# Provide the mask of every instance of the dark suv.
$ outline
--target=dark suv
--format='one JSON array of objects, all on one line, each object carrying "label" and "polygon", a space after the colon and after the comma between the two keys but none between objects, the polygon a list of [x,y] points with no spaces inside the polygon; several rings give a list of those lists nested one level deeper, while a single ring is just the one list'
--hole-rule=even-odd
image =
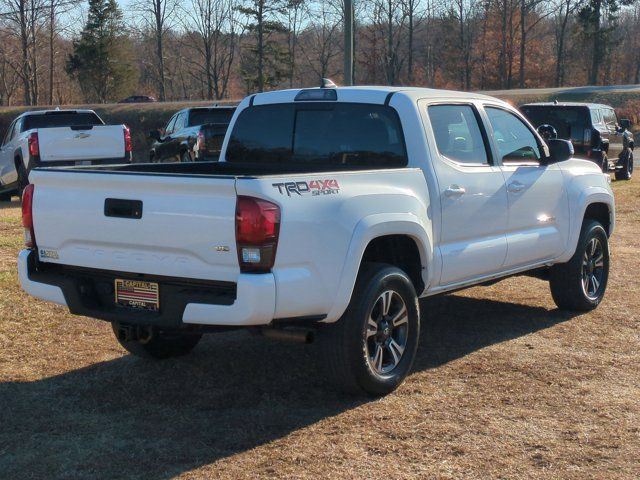
[{"label": "dark suv", "polygon": [[522,105],[519,109],[537,129],[546,124],[554,127],[558,138],[569,140],[573,143],[576,156],[583,156],[597,163],[605,173],[614,168],[616,180],[630,180],[633,170],[633,158],[634,138],[629,129],[631,125],[629,120],[623,119],[618,122],[615,111],[612,107],[600,104],[582,103],[537,103]]},{"label": "dark suv", "polygon": [[215,106],[213,107],[197,107],[180,110],[173,115],[164,129],[151,131],[148,136],[153,140],[150,152],[150,162],[158,162],[177,161],[181,162],[198,161],[217,161],[227,129],[236,107],[232,106]]}]

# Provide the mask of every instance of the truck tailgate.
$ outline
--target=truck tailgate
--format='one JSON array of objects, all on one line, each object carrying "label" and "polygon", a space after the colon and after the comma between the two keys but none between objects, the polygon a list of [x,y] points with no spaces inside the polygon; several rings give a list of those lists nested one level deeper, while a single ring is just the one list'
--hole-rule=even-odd
[{"label": "truck tailgate", "polygon": [[106,270],[208,280],[236,281],[239,271],[235,242],[235,209],[236,201],[235,178],[231,176],[207,177],[84,172],[56,170],[50,171],[35,169],[30,177],[35,186],[33,211],[36,242],[41,261]]},{"label": "truck tailgate", "polygon": [[75,127],[59,127],[38,129],[38,137],[40,149],[40,160],[44,162],[121,158],[125,156],[123,125],[99,125],[97,126]]}]

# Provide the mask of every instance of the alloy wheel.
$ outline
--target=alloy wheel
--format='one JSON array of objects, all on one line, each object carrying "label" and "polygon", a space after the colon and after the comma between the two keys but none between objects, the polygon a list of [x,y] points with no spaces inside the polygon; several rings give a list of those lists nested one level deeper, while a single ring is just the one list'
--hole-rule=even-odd
[{"label": "alloy wheel", "polygon": [[401,360],[407,346],[409,325],[407,308],[403,299],[400,294],[392,290],[386,290],[379,295],[374,304],[368,319],[366,334],[366,348],[367,360],[372,371],[379,375],[387,375],[397,367]]}]

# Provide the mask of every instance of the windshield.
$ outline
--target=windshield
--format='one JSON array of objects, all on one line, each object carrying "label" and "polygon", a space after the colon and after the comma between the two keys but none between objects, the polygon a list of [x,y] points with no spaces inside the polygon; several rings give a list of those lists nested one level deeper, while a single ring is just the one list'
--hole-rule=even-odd
[{"label": "windshield", "polygon": [[208,124],[229,124],[234,111],[233,109],[223,109],[203,109],[191,110],[189,114],[189,122],[188,126],[192,126]]},{"label": "windshield", "polygon": [[104,125],[98,116],[94,113],[60,112],[52,112],[52,113],[32,115],[24,118],[23,131],[35,129],[76,126],[89,126]]},{"label": "windshield", "polygon": [[391,107],[380,105],[319,102],[318,103],[278,104],[251,107],[244,110],[237,119],[230,137],[225,159],[229,162],[244,163],[317,164],[377,167],[381,166],[394,167],[407,165],[407,159],[402,130],[397,113]]}]

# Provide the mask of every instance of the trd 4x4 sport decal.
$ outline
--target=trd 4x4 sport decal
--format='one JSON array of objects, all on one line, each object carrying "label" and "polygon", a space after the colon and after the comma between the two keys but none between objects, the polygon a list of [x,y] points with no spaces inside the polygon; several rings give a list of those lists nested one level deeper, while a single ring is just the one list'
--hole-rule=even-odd
[{"label": "trd 4x4 sport decal", "polygon": [[340,188],[337,180],[333,179],[326,179],[326,180],[298,181],[292,182],[276,183],[272,184],[273,187],[278,189],[279,193],[283,195],[286,193],[289,197],[293,194],[301,195],[308,194],[315,196],[333,194],[338,194]]}]

